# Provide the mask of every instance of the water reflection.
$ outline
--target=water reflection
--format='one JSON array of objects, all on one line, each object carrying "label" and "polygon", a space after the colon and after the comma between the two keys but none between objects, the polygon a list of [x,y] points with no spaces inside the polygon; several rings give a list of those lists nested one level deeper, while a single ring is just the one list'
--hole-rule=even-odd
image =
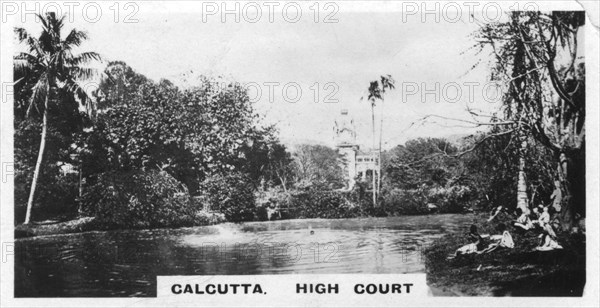
[{"label": "water reflection", "polygon": [[421,250],[435,238],[458,228],[464,228],[473,218],[468,215],[434,215],[404,217],[333,220],[302,220],[232,224],[192,228],[133,231],[92,232],[77,234],[31,238],[17,241],[15,263],[15,297],[41,297],[156,296],[156,275],[197,275],[325,273],[415,273],[424,271]]}]

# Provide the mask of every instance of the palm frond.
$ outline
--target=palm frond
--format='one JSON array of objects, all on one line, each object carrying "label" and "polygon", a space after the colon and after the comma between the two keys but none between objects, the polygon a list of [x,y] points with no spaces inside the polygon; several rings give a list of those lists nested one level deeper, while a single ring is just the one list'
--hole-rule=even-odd
[{"label": "palm frond", "polygon": [[103,61],[102,57],[97,53],[93,52],[84,52],[79,54],[72,57],[68,62],[69,65],[77,66],[85,64],[88,64],[93,61]]},{"label": "palm frond", "polygon": [[52,93],[48,90],[58,87],[70,92],[88,112],[91,116],[95,111],[95,102],[89,97],[91,93],[84,88],[79,82],[97,77],[101,74],[98,69],[84,66],[94,61],[102,61],[101,56],[94,52],[86,52],[74,55],[72,51],[73,46],[79,46],[88,38],[87,33],[72,29],[64,40],[61,39],[61,32],[66,16],[57,17],[55,13],[49,12],[45,16],[37,15],[42,25],[43,30],[38,38],[32,37],[24,28],[15,28],[14,31],[20,43],[26,43],[29,52],[18,53],[13,57],[14,69],[17,74],[15,78],[23,77],[22,86],[29,88],[31,92],[26,113],[27,117],[33,109],[40,111],[40,102],[44,102]]},{"label": "palm frond", "polygon": [[14,31],[17,36],[18,41],[19,39],[19,43],[21,43],[27,40],[30,36],[28,32],[23,28],[17,27],[16,28],[15,26]]},{"label": "palm frond", "polygon": [[57,71],[60,72],[66,71],[70,61],[72,60],[72,54],[70,50],[65,50],[61,49],[60,51],[56,53],[53,57],[52,62]]},{"label": "palm frond", "polygon": [[57,19],[55,24],[56,28],[56,31],[60,38],[60,32],[62,29],[64,25],[64,21],[66,17],[66,15],[62,15],[58,20]]},{"label": "palm frond", "polygon": [[48,22],[47,21],[45,17],[44,17],[40,14],[36,14],[36,15],[42,24],[43,25],[43,29],[47,31],[48,30],[49,30]]},{"label": "palm frond", "polygon": [[17,36],[19,43],[21,43],[25,42],[27,45],[30,52],[34,52],[40,56],[44,54],[44,52],[40,44],[39,40],[33,37],[23,28],[16,27],[15,29],[14,27],[14,32]]},{"label": "palm frond", "polygon": [[48,53],[54,53],[56,49],[54,46],[53,41],[51,30],[46,31],[45,29],[40,35],[38,39],[39,44],[40,48]]},{"label": "palm frond", "polygon": [[44,100],[48,94],[49,83],[49,79],[47,73],[43,73],[35,84],[32,88],[32,92],[27,111],[26,114],[29,117],[32,107],[34,107],[41,113],[39,108],[40,102]]},{"label": "palm frond", "polygon": [[46,53],[39,40],[33,37],[29,36],[27,39],[27,45],[29,49],[30,52],[34,52],[38,58],[43,58],[46,54]]},{"label": "palm frond", "polygon": [[16,85],[25,79],[23,78],[25,77],[22,77],[14,81],[14,85]]},{"label": "palm frond", "polygon": [[88,94],[78,81],[74,79],[70,78],[65,80],[65,87],[69,92],[74,93],[76,97],[84,108],[89,116],[93,118],[96,112],[96,102]]},{"label": "palm frond", "polygon": [[44,30],[41,34],[39,40],[43,47],[47,50],[53,53],[59,51],[61,48],[61,30],[65,16],[63,15],[61,18],[57,19],[55,12],[48,12],[45,19],[39,15],[38,16],[41,20],[44,26]]},{"label": "palm frond", "polygon": [[86,67],[72,66],[74,67],[69,67],[68,70],[67,74],[73,78],[80,80],[88,80],[99,76],[100,75],[100,71],[99,70],[95,68]]},{"label": "palm frond", "polygon": [[80,46],[82,42],[88,39],[87,33],[83,31],[79,31],[76,29],[72,29],[63,42],[63,48],[66,49],[71,49],[73,45],[74,46]]},{"label": "palm frond", "polygon": [[[31,54],[24,52],[19,52],[13,58],[14,79],[19,78],[19,81],[24,80],[29,84],[35,84],[43,71],[45,67],[38,62],[38,58]],[[15,85],[17,82],[15,80]]]},{"label": "palm frond", "polygon": [[29,61],[25,59],[14,59],[13,62],[15,73],[19,75],[27,75],[32,71],[34,70],[35,66],[34,64],[33,64]]},{"label": "palm frond", "polygon": [[29,53],[25,52],[19,52],[12,58],[20,60],[26,60],[30,62],[31,63],[38,63],[38,58],[33,55]]}]

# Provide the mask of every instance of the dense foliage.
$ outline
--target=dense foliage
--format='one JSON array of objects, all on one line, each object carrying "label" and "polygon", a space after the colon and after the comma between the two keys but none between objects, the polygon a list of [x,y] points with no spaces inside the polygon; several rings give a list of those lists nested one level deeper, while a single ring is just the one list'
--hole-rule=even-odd
[{"label": "dense foliage", "polygon": [[191,200],[188,192],[182,184],[164,171],[149,170],[149,171],[115,172],[106,173],[99,176],[97,183],[87,189],[83,197],[83,210],[86,214],[96,217],[96,222],[106,227],[137,228],[188,226],[194,225],[196,213],[200,210]]},{"label": "dense foliage", "polygon": [[320,188],[337,189],[341,188],[345,186],[344,172],[342,167],[344,162],[343,156],[334,149],[322,145],[300,144],[294,150],[294,161],[293,165],[296,184],[302,188],[307,188],[313,186],[319,186]]},{"label": "dense foliage", "polygon": [[[514,194],[517,190],[517,178],[519,167],[518,145],[511,141],[511,135],[502,136],[488,139],[484,142],[479,143],[486,135],[467,137],[465,143],[470,147],[479,144],[475,150],[462,156],[465,165],[459,182],[472,188],[475,195],[477,206],[485,208],[489,208],[502,205],[514,210],[518,204]],[[550,195],[553,189],[554,155],[543,146],[531,139],[527,148],[527,154],[525,158],[525,170],[528,182],[527,191],[532,204],[548,204]]]},{"label": "dense foliage", "polygon": [[[520,11],[510,13],[508,20],[502,22],[485,24],[474,35],[478,52],[488,51],[492,57],[492,68],[490,76],[492,80],[509,86],[504,92],[502,114],[503,124],[498,126],[506,132],[513,132],[518,143],[526,145],[526,136],[532,136],[535,141],[553,154],[555,166],[553,177],[557,182],[562,195],[560,216],[563,230],[570,230],[578,216],[585,215],[585,146],[586,96],[585,55],[580,54],[581,49],[579,43],[583,37],[583,28],[586,22],[585,11],[556,11],[550,12]],[[521,167],[518,191],[522,203],[527,203],[525,172]],[[525,157],[526,153],[521,153],[521,158]]]},{"label": "dense foliage", "polygon": [[271,133],[256,126],[255,115],[244,89],[237,84],[232,83],[225,87],[219,85],[215,80],[200,78],[192,88],[182,90],[164,80],[156,84],[136,73],[124,64],[119,62],[110,64],[106,71],[117,75],[100,85],[103,95],[99,98],[102,106],[107,107],[99,116],[99,120],[90,139],[90,153],[96,154],[103,151],[106,156],[103,168],[110,170],[127,170],[143,168],[156,168],[167,171],[179,180],[186,184],[192,193],[196,192],[200,182],[208,175],[231,171],[242,165],[245,157],[248,153],[247,145],[264,137],[260,135]]},{"label": "dense foliage", "polygon": [[236,222],[253,220],[256,212],[254,189],[248,177],[241,173],[232,173],[225,175],[216,175],[209,178],[201,184],[201,190],[205,201],[209,206],[211,210],[223,213],[228,221]]},{"label": "dense foliage", "polygon": [[429,212],[427,205],[427,200],[425,193],[422,189],[394,189],[383,194],[383,205],[387,213],[391,215],[412,215],[425,214]]},{"label": "dense foliage", "polygon": [[377,212],[370,202],[367,195],[360,196],[355,192],[334,191],[325,189],[320,189],[315,187],[304,190],[297,190],[290,192],[280,192],[272,193],[260,207],[278,210],[270,220],[287,219],[320,218],[352,218],[359,217],[374,216]]},{"label": "dense foliage", "polygon": [[[40,219],[47,217],[64,219],[81,214],[80,188],[84,191],[87,207],[85,212],[100,216],[98,222],[109,224],[108,203],[125,211],[121,199],[97,203],[98,209],[89,208],[94,204],[92,196],[104,186],[111,186],[115,177],[130,176],[143,170],[165,174],[184,184],[185,189],[194,195],[202,194],[198,189],[205,179],[236,172],[243,173],[251,189],[264,183],[265,187],[284,185],[292,177],[281,172],[291,169],[291,155],[275,136],[273,128],[261,128],[244,89],[237,85],[224,86],[209,78],[200,77],[195,86],[182,90],[166,80],[155,83],[121,62],[113,62],[107,67],[106,73],[110,78],[103,80],[97,93],[98,112],[93,121],[79,112],[77,101],[65,91],[57,91],[51,100],[61,100],[62,104],[54,104],[48,111],[49,122],[46,143],[47,150],[39,178],[35,203]],[[25,117],[29,92],[28,87],[17,87],[15,110],[16,204],[16,222],[22,221],[40,140],[40,116]],[[185,217],[179,223],[163,210],[164,221],[144,214],[139,214],[149,219],[145,224],[151,226],[163,225],[167,222],[175,224],[187,224]],[[135,180],[126,189],[145,191],[149,183]],[[117,212],[113,226],[122,226],[130,213]],[[180,205],[185,213],[187,206],[180,200],[169,200],[157,204]],[[168,177],[156,177],[154,185],[171,185]],[[142,226],[144,222],[132,220],[131,225]],[[241,219],[251,219],[249,215],[243,214]]]},{"label": "dense foliage", "polygon": [[457,147],[444,139],[436,138],[408,140],[404,145],[399,145],[386,153],[384,162],[384,171],[386,174],[387,186],[395,187],[405,189],[416,189],[423,185],[432,186],[444,186],[448,184],[453,184],[453,171],[460,162],[455,158],[449,156],[457,152]]},{"label": "dense foliage", "polygon": [[[517,202],[515,196],[519,163],[519,145],[515,143],[511,134],[488,138],[497,131],[493,130],[491,132],[461,137],[454,143],[437,138],[411,140],[385,153],[384,167],[385,173],[384,183],[386,190],[382,196],[385,206],[393,213],[401,213],[403,208],[410,213],[427,213],[425,205],[430,203],[436,206],[439,212],[454,213],[472,209],[481,209],[486,210],[501,205],[514,210]],[[527,191],[533,204],[548,204],[553,187],[552,175],[554,170],[552,153],[531,138],[526,149],[525,167],[528,183]]]}]

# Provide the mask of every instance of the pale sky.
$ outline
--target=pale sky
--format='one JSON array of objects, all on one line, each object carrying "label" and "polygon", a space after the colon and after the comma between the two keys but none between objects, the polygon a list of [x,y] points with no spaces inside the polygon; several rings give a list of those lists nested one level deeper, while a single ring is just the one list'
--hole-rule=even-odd
[{"label": "pale sky", "polygon": [[[475,109],[494,110],[499,105],[483,101],[481,93],[488,78],[486,54],[476,56],[467,50],[475,42],[468,36],[478,28],[465,17],[454,23],[445,21],[424,23],[417,17],[404,20],[400,12],[364,12],[351,8],[349,2],[340,2],[338,11],[334,16],[338,23],[314,23],[314,12],[305,6],[300,21],[293,23],[284,21],[280,12],[274,16],[275,22],[271,24],[266,15],[257,23],[249,23],[242,18],[237,24],[230,15],[228,22],[222,23],[219,15],[207,16],[207,22],[203,22],[199,4],[185,2],[184,6],[167,3],[154,2],[139,5],[139,11],[135,13],[136,23],[116,23],[105,6],[105,15],[96,23],[85,22],[81,17],[66,25],[67,31],[74,27],[88,32],[90,39],[81,49],[96,51],[109,60],[122,60],[139,72],[157,81],[161,78],[167,78],[178,84],[183,73],[188,73],[221,76],[243,83],[253,82],[261,85],[262,95],[255,106],[268,123],[276,123],[282,139],[287,142],[300,142],[308,140],[333,145],[333,122],[342,109],[348,109],[356,124],[359,143],[365,146],[371,145],[371,110],[368,102],[359,100],[365,95],[370,81],[390,73],[396,81],[397,88],[385,97],[384,110],[384,147],[389,148],[415,137],[433,137],[470,133],[476,130],[447,124],[426,123],[409,128],[410,124],[429,114],[470,119],[466,109],[469,98],[469,88],[463,83],[474,82],[475,102],[468,105]],[[440,103],[435,103],[434,93],[421,98],[422,85],[432,90],[439,83],[438,93],[443,93],[443,86],[454,81],[461,87],[462,97],[455,103],[446,102],[442,96]],[[282,93],[283,86],[291,82],[297,83],[303,91],[297,103],[286,102]],[[417,84],[420,89],[413,95],[403,95],[403,85]],[[264,82],[278,82],[271,104],[268,99],[268,88]],[[39,26],[30,20],[24,25],[29,31],[36,32]],[[333,97],[340,103],[324,103],[325,97],[335,90]],[[320,84],[318,103],[314,102],[314,83]],[[474,70],[469,70],[481,57],[484,62]],[[321,8],[320,21],[330,12]],[[296,92],[292,87],[288,92],[293,99]],[[327,83],[334,83],[337,87],[324,88]],[[454,86],[446,93],[456,94]],[[380,112],[379,108],[376,112],[378,124]]]}]

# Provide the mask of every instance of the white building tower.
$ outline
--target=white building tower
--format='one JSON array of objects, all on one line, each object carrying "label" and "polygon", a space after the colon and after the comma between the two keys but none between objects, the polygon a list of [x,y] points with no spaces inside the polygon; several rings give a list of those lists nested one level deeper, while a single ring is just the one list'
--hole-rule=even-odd
[{"label": "white building tower", "polygon": [[349,190],[354,187],[357,178],[364,182],[368,181],[368,177],[377,176],[377,172],[379,163],[377,152],[373,151],[360,151],[360,148],[356,141],[356,129],[353,120],[346,109],[343,109],[339,117],[336,119],[334,127],[335,137],[335,144],[338,151],[345,158],[343,168],[347,182],[345,189]]},{"label": "white building tower", "polygon": [[336,119],[334,128],[335,136],[335,144],[338,151],[345,159],[343,168],[347,182],[345,189],[349,190],[353,188],[355,183],[356,169],[356,155],[359,147],[356,143],[356,132],[353,119],[348,114],[348,110],[343,109],[339,117]]}]

